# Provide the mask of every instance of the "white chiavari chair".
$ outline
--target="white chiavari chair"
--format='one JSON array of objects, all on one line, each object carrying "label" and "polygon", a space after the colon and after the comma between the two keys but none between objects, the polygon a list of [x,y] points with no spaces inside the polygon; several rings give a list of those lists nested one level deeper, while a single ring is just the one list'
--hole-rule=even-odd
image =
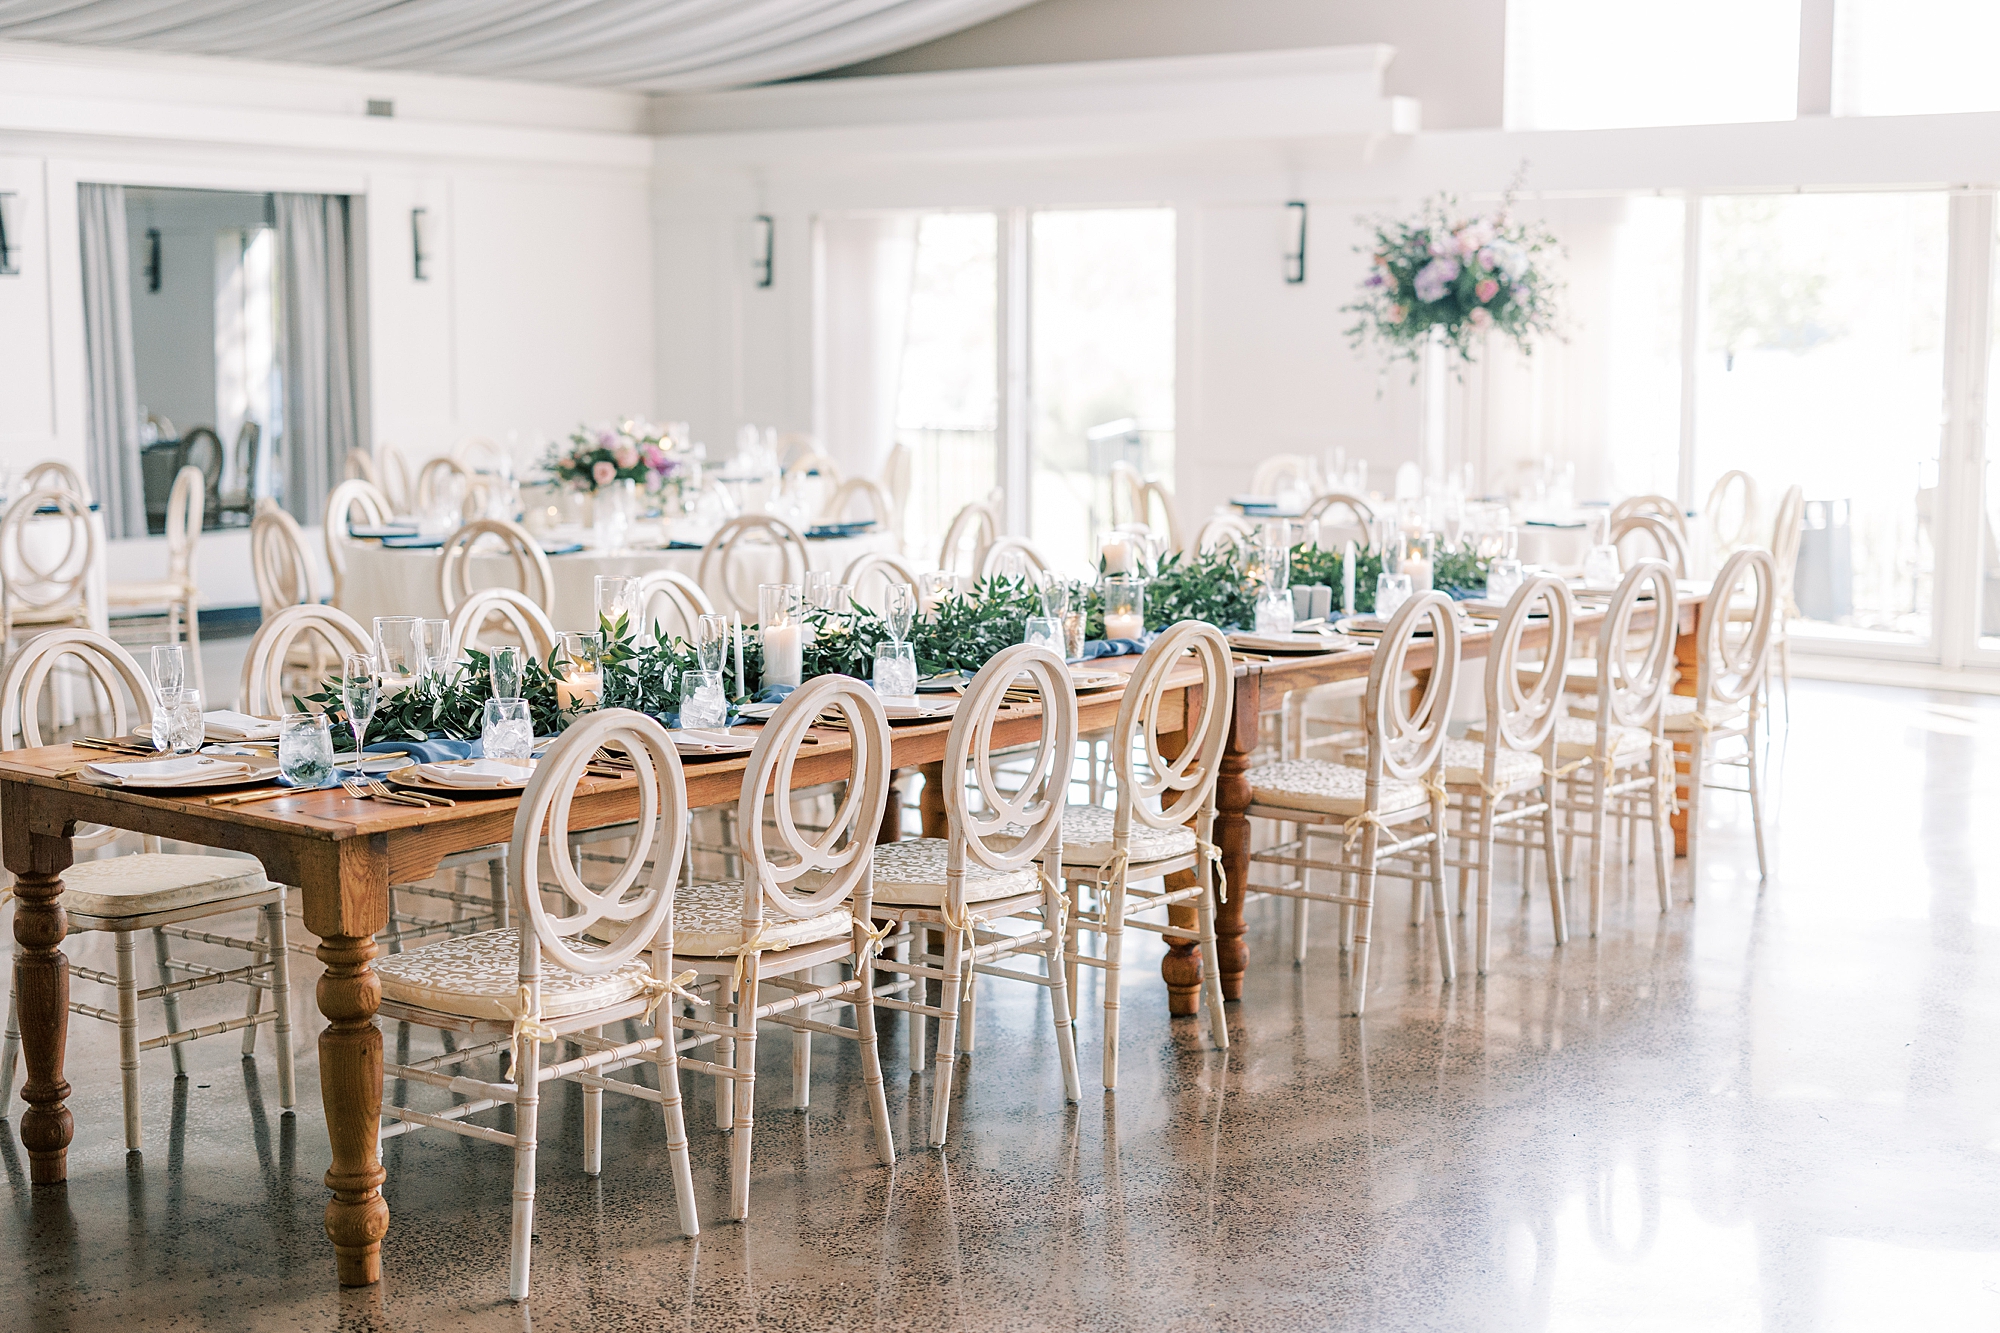
[{"label": "white chiavari chair", "polygon": [[[63,627],[90,628],[92,621],[90,584],[102,558],[96,529],[80,492],[31,486],[0,515],[0,662],[11,654],[16,631],[40,632]],[[43,470],[63,467],[59,462],[40,465]]]},{"label": "white chiavari chair", "polygon": [[[1245,885],[1238,891],[1268,893],[1355,909],[1340,915],[1343,943],[1353,917],[1350,993],[1341,1012],[1360,1016],[1365,1012],[1370,939],[1377,877],[1407,878],[1413,885],[1412,917],[1419,916],[1423,892],[1428,888],[1442,980],[1449,982],[1455,974],[1444,879],[1444,842],[1447,835],[1444,750],[1459,666],[1459,629],[1449,598],[1440,592],[1414,595],[1396,614],[1380,638],[1371,665],[1363,710],[1368,756],[1362,769],[1317,759],[1289,759],[1253,768],[1246,774],[1252,789],[1249,816],[1296,826],[1298,836],[1252,854],[1251,862],[1280,865],[1291,878],[1281,885]],[[1410,649],[1420,629],[1432,632],[1433,664],[1414,704],[1403,685]],[[1312,889],[1309,874],[1314,871],[1340,876],[1340,893]],[[1314,857],[1313,839],[1338,840],[1334,860]]]},{"label": "white chiavari chair", "polygon": [[639,577],[633,592],[634,630],[640,637],[665,642],[678,638],[691,644],[695,641],[699,617],[716,612],[714,605],[695,578],[672,570],[653,570]]},{"label": "white chiavari chair", "polygon": [[[941,570],[975,576],[983,567],[987,551],[999,534],[1000,524],[997,513],[991,506],[978,502],[966,504],[952,519],[942,543],[937,567]],[[969,540],[971,547],[969,561],[961,562],[961,555]]]},{"label": "white chiavari chair", "polygon": [[[258,1026],[274,1025],[281,1108],[290,1114],[295,1098],[284,886],[269,882],[254,858],[161,852],[159,838],[146,837],[141,851],[78,861],[64,872],[63,905],[68,933],[109,932],[115,939],[116,972],[107,974],[72,962],[70,977],[111,987],[116,993],[115,1011],[72,1000],[70,1011],[112,1023],[118,1028],[126,1149],[141,1149],[140,1053],[170,1047],[177,1078],[183,1076],[185,1042],[241,1030],[244,1056],[252,1056]],[[130,654],[103,634],[70,628],[42,634],[17,653],[0,685],[0,749],[45,744],[39,721],[43,697],[58,664],[82,670],[109,705],[114,736],[151,721],[155,692]],[[251,992],[244,1017],[186,1030],[179,1023],[178,996],[187,990],[224,983],[245,985]],[[249,953],[250,963],[221,970],[177,960],[169,954],[169,934]],[[188,930],[182,923],[250,910],[260,913],[254,940]],[[15,1002],[10,996],[4,1046],[0,1046],[0,1114],[9,1104],[20,1042]],[[160,984],[141,989],[136,978],[136,937],[144,931],[152,933]],[[138,1036],[138,1004],[161,1000],[167,1032],[143,1040]],[[102,849],[122,835],[118,829],[81,827],[72,844],[79,850]],[[261,999],[268,990],[275,1008],[264,1012]]]},{"label": "white chiavari chair", "polygon": [[1051,563],[1028,538],[1008,535],[999,537],[988,546],[978,572],[981,579],[997,578],[1016,570],[1032,584],[1053,569]]},{"label": "white chiavari chair", "polygon": [[[1630,565],[1634,559],[1656,558],[1669,565],[1678,580],[1688,578],[1690,565],[1688,549],[1682,531],[1670,521],[1656,514],[1635,512],[1614,520],[1611,525],[1611,543],[1621,549],[1621,564]],[[1636,555],[1626,554],[1636,548]]]},{"label": "white chiavari chair", "polygon": [[1760,533],[1760,517],[1758,490],[1754,478],[1743,470],[1731,470],[1722,474],[1711,489],[1704,511],[1710,558],[1719,561],[1746,546],[1755,544]]},{"label": "white chiavari chair", "polygon": [[297,694],[316,691],[328,677],[337,674],[344,654],[373,652],[371,633],[350,615],[334,607],[310,603],[282,608],[265,619],[253,639],[245,657],[240,684],[238,709],[259,717],[277,717],[293,710],[290,701]]},{"label": "white chiavari chair", "polygon": [[74,495],[87,507],[91,500],[89,489],[83,475],[70,465],[59,460],[45,460],[30,466],[24,475],[24,489],[28,491],[41,490],[62,490]]},{"label": "white chiavari chair", "polygon": [[1609,518],[1610,527],[1615,532],[1626,519],[1642,516],[1656,518],[1670,525],[1685,546],[1689,535],[1686,514],[1672,497],[1656,494],[1627,496],[1612,507]]},{"label": "white chiavari chair", "polygon": [[811,567],[811,554],[803,534],[791,525],[769,515],[749,514],[728,520],[704,546],[697,569],[697,581],[718,608],[737,611],[750,621],[759,613],[757,586],[766,583],[804,584],[804,575]]},{"label": "white chiavari chair", "polygon": [[558,643],[558,632],[542,607],[521,592],[510,588],[487,588],[473,593],[459,603],[448,617],[450,653],[455,661],[469,650],[488,651],[492,646],[517,645],[540,661],[547,661]]},{"label": "white chiavari chair", "polygon": [[[1613,818],[1642,806],[1639,817],[1651,825],[1660,910],[1671,910],[1671,816],[1675,805],[1673,752],[1662,738],[1663,722],[1678,709],[1672,689],[1678,601],[1673,571],[1665,562],[1648,558],[1632,565],[1611,597],[1599,632],[1590,693],[1570,696],[1570,712],[1596,723],[1588,755],[1562,763],[1567,792],[1559,807],[1567,817],[1566,842],[1574,840],[1577,816],[1590,818],[1589,929],[1594,938],[1601,927],[1603,886]],[[1563,731],[1557,730],[1559,762],[1566,759]],[[1647,618],[1634,630],[1642,608]]]},{"label": "white chiavari chair", "polygon": [[[1778,570],[1770,553],[1747,547],[1730,556],[1712,586],[1709,608],[1740,608],[1744,615],[1709,614],[1703,617],[1698,638],[1696,688],[1691,708],[1668,710],[1662,722],[1669,736],[1686,740],[1689,750],[1687,838],[1690,896],[1697,881],[1704,790],[1740,790],[1749,797],[1761,881],[1768,877],[1757,732],[1761,688],[1766,678],[1774,625],[1781,614]],[[1743,768],[1747,787],[1738,789],[1710,782],[1707,775],[1711,764]],[[1724,741],[1742,740],[1744,754],[1723,759],[1718,752]]]},{"label": "white chiavari chair", "polygon": [[913,564],[903,557],[885,552],[869,552],[856,557],[840,575],[839,583],[852,589],[856,600],[880,613],[885,609],[886,589],[893,584],[908,584],[914,591],[919,585],[918,572]]},{"label": "white chiavari chair", "polygon": [[[541,1085],[562,1077],[584,1085],[584,1173],[601,1173],[601,1095],[606,1089],[661,1105],[680,1229],[688,1237],[698,1233],[670,1003],[675,988],[662,942],[674,939],[675,886],[686,850],[687,786],[673,742],[660,724],[634,711],[613,709],[593,713],[569,728],[542,758],[520,801],[506,858],[508,893],[518,926],[440,940],[377,961],[382,1017],[473,1037],[474,1044],[408,1064],[386,1063],[383,1139],[427,1127],[510,1146],[515,1157],[508,1296],[518,1302],[529,1296]],[[586,775],[600,745],[620,747],[635,767],[642,846],[601,890],[585,883],[568,854],[564,836],[579,789],[613,782]],[[400,1084],[424,1084],[469,1098],[431,1113],[397,1105],[387,1098]],[[484,1080],[462,1071],[467,1061],[509,1054],[508,1077]],[[658,1089],[608,1078],[613,1071],[644,1062],[655,1065]],[[473,1124],[470,1117],[501,1106],[513,1108],[510,1131]],[[623,1043],[603,1037],[605,1027],[630,1020],[649,1034]],[[580,1056],[545,1066],[542,1045],[566,1042],[583,1050]]]},{"label": "white chiavari chair", "polygon": [[1188,550],[1195,555],[1204,554],[1220,546],[1243,542],[1254,534],[1254,527],[1246,520],[1234,514],[1220,513],[1211,516],[1199,527]]},{"label": "white chiavari chair", "polygon": [[472,560],[495,554],[511,557],[518,589],[546,612],[551,609],[554,581],[549,562],[537,539],[519,525],[507,520],[490,518],[468,521],[447,538],[440,554],[439,585],[441,599],[448,614],[476,590],[472,577]]},{"label": "white chiavari chair", "polygon": [[[1061,828],[1078,725],[1074,686],[1061,659],[1040,646],[1015,645],[993,657],[968,686],[957,708],[946,742],[944,797],[949,829],[948,837],[910,839],[878,845],[873,862],[874,918],[895,923],[894,956],[881,956],[874,966],[906,978],[893,989],[911,989],[922,976],[942,977],[940,1003],[882,997],[877,1004],[911,1013],[912,1071],[921,1070],[925,1018],[939,1019],[929,1141],[940,1147],[945,1141],[960,1019],[967,1013],[975,971],[1049,988],[1066,1101],[1080,1100],[1064,953],[1066,899],[1047,870],[1062,865]],[[996,776],[992,732],[1003,706],[1015,690],[1033,695],[1042,708],[1041,729],[1031,760],[1005,787]],[[1002,957],[1041,954],[1045,971],[1041,977],[998,966]],[[937,931],[945,935],[941,953],[932,953],[928,938]],[[1003,921],[1019,928],[1003,932]]]},{"label": "white chiavari chair", "polygon": [[105,591],[108,606],[123,608],[149,608],[165,606],[167,618],[166,633],[168,643],[180,641],[184,629],[192,676],[197,689],[204,689],[198,619],[200,594],[196,573],[196,552],[203,524],[205,478],[199,469],[184,466],[177,473],[168,500],[165,529],[168,548],[167,577],[158,581],[110,583]]},{"label": "white chiavari chair", "polygon": [[350,530],[357,521],[365,526],[380,526],[388,523],[392,515],[392,507],[387,497],[372,480],[353,478],[339,483],[329,495],[324,523],[324,537],[329,566],[333,577],[333,604],[342,606],[344,599],[344,578],[349,550],[356,544]]},{"label": "white chiavari chair", "polygon": [[[1076,996],[1079,967],[1088,966],[1103,970],[1103,1084],[1116,1088],[1123,933],[1129,927],[1199,944],[1203,974],[1201,996],[1208,1006],[1212,1037],[1219,1049],[1229,1048],[1214,927],[1220,860],[1213,841],[1214,793],[1232,708],[1231,657],[1221,630],[1197,621],[1181,621],[1161,632],[1131,675],[1112,732],[1112,754],[1117,776],[1113,806],[1069,806],[1062,817],[1061,851],[1064,882],[1090,895],[1077,897],[1069,921],[1066,948],[1069,993]],[[1161,744],[1160,707],[1172,679],[1199,672],[1199,714],[1174,724],[1184,744],[1170,755]],[[1175,926],[1162,913],[1176,904],[1191,904],[1197,917],[1194,930]],[[1172,874],[1192,871],[1194,884],[1151,890],[1137,887]],[[1088,930],[1101,936],[1101,952],[1094,957],[1080,949],[1078,933]]]},{"label": "white chiavari chair", "polygon": [[250,531],[252,568],[263,618],[268,620],[285,607],[316,602],[310,552],[298,522],[277,505],[266,505],[254,516]]},{"label": "white chiavari chair", "polygon": [[[766,724],[750,757],[737,808],[741,878],[686,886],[677,897],[671,946],[673,971],[691,970],[703,990],[713,987],[714,1022],[676,1017],[677,1024],[716,1044],[717,1059],[705,1069],[716,1076],[718,1125],[732,1128],[730,1217],[748,1218],[758,1022],[772,1021],[793,1031],[793,1107],[809,1105],[811,1035],[844,1037],[860,1044],[864,1083],[880,1162],[893,1166],[896,1157],[877,1050],[872,959],[882,933],[870,928],[872,853],[888,797],[890,733],[881,702],[869,686],[848,676],[821,676],[796,689]],[[814,721],[832,711],[842,716],[852,750],[844,791],[824,828],[808,829],[794,822],[791,777]],[[822,1005],[851,1005],[856,1024],[851,1028],[814,1020],[811,1013]],[[843,964],[852,971],[831,984],[813,978],[813,970]]]},{"label": "white chiavari chair", "polygon": [[[1563,581],[1547,575],[1528,579],[1509,600],[1489,641],[1485,671],[1485,714],[1462,741],[1446,741],[1444,782],[1459,804],[1461,849],[1470,843],[1469,855],[1449,864],[1460,868],[1460,914],[1464,915],[1468,871],[1476,897],[1475,945],[1477,974],[1488,973],[1490,956],[1490,903],[1499,831],[1510,830],[1510,843],[1523,849],[1523,891],[1530,889],[1526,872],[1534,825],[1540,825],[1555,944],[1568,942],[1562,867],[1558,851],[1557,784],[1562,772],[1558,732],[1569,719],[1563,697],[1564,672],[1574,640],[1575,603]],[[1523,635],[1536,617],[1542,619],[1548,634],[1539,669],[1525,675],[1520,664]]]}]

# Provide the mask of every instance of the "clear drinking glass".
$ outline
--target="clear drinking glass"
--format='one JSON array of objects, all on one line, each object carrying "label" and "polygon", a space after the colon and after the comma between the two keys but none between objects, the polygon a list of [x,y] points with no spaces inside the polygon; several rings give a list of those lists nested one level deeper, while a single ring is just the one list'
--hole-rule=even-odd
[{"label": "clear drinking glass", "polygon": [[1027,578],[1028,568],[1024,555],[1017,549],[1008,549],[1002,551],[993,563],[992,577],[1012,583],[1021,583]]},{"label": "clear drinking glass", "polygon": [[441,619],[426,619],[422,621],[421,656],[428,671],[428,663],[433,659],[444,659],[448,661],[452,658],[449,621]]},{"label": "clear drinking glass", "polygon": [[198,690],[183,687],[158,690],[159,705],[153,716],[153,743],[156,751],[187,755],[199,751],[205,739],[201,697]]},{"label": "clear drinking glass", "polygon": [[1060,656],[1067,655],[1062,620],[1052,616],[1027,617],[1023,642],[1030,645],[1045,647]]},{"label": "clear drinking glass", "polygon": [[377,709],[380,693],[374,658],[367,654],[343,654],[342,669],[342,700],[355,741],[356,755],[354,776],[361,776],[361,751],[364,747],[366,728]]},{"label": "clear drinking glass", "polygon": [[917,603],[915,591],[908,583],[894,583],[887,586],[885,601],[885,623],[892,640],[899,643],[908,640],[915,619]]},{"label": "clear drinking glass", "polygon": [[878,645],[873,670],[873,688],[883,697],[906,698],[915,696],[918,678],[914,646],[907,642],[895,641]]},{"label": "clear drinking glass", "polygon": [[153,682],[157,691],[176,690],[185,687],[187,671],[187,657],[184,644],[174,643],[170,644],[154,645],[151,649],[151,663]]},{"label": "clear drinking glass", "polygon": [[1386,620],[1392,617],[1411,596],[1411,581],[1407,574],[1384,572],[1378,575],[1375,614],[1378,618]]},{"label": "clear drinking glass", "polygon": [[1582,574],[1585,586],[1592,590],[1610,590],[1616,588],[1622,576],[1621,563],[1618,548],[1610,543],[1593,546],[1585,559]]},{"label": "clear drinking glass", "polygon": [[333,772],[333,744],[329,724],[324,714],[306,713],[287,713],[281,719],[278,753],[281,775],[291,786],[318,787],[326,785]]},{"label": "clear drinking glass", "polygon": [[721,675],[730,638],[730,623],[728,617],[720,614],[705,614],[700,616],[695,627],[695,646],[701,672]]},{"label": "clear drinking glass", "polygon": [[532,721],[528,701],[520,698],[496,698],[485,701],[482,720],[482,747],[485,758],[525,760],[531,757],[534,739]]},{"label": "clear drinking glass", "polygon": [[804,575],[803,594],[805,606],[811,609],[831,609],[835,575],[829,571],[809,571]]},{"label": "clear drinking glass", "polygon": [[682,728],[717,728],[726,725],[728,707],[721,672],[697,670],[682,672],[679,723]]},{"label": "clear drinking glass", "polygon": [[638,583],[636,578],[617,575],[597,575],[594,580],[595,608],[599,623],[609,622],[615,624],[623,616],[629,626],[633,620],[635,593]]},{"label": "clear drinking glass", "polygon": [[1068,613],[1071,592],[1068,580],[1054,573],[1045,572],[1040,579],[1038,590],[1042,614],[1047,617],[1062,618]]},{"label": "clear drinking glass", "polygon": [[517,646],[500,646],[489,650],[489,670],[492,698],[521,698],[524,694],[525,652]]},{"label": "clear drinking glass", "polygon": [[1296,620],[1295,609],[1290,592],[1267,587],[1259,592],[1255,608],[1255,631],[1261,635],[1286,635],[1292,633]]},{"label": "clear drinking glass", "polygon": [[380,675],[380,687],[383,693],[396,693],[415,683],[422,673],[422,660],[425,654],[423,619],[411,616],[374,617],[373,622],[375,657]]},{"label": "clear drinking glass", "polygon": [[1493,602],[1507,602],[1520,587],[1523,581],[1522,566],[1518,559],[1497,557],[1489,562],[1486,592],[1486,600]]}]

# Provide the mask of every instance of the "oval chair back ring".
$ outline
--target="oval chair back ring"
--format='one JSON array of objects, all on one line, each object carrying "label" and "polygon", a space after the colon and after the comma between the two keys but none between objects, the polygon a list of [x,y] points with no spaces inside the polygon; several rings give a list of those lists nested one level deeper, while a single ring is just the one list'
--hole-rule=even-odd
[{"label": "oval chair back ring", "polygon": [[719,608],[737,611],[749,620],[759,615],[758,586],[765,583],[802,584],[812,561],[805,537],[792,525],[767,515],[751,514],[731,519],[718,529],[703,549],[697,569],[697,582]]},{"label": "oval chair back ring", "polygon": [[[407,1113],[384,1096],[384,1137],[418,1128],[442,1129],[512,1147],[515,1163],[508,1295],[517,1302],[528,1298],[534,1224],[540,1084],[558,1077],[583,1084],[585,1175],[597,1176],[602,1168],[601,1101],[606,1090],[653,1102],[662,1109],[680,1230],[690,1237],[698,1232],[669,1003],[673,993],[666,951],[654,945],[672,938],[675,889],[687,843],[687,786],[675,746],[659,722],[631,710],[609,709],[589,714],[566,730],[542,757],[516,809],[507,861],[508,890],[517,927],[437,941],[378,960],[385,1015],[446,1030],[505,1034],[513,1050],[508,1079],[488,1082],[446,1069],[385,1064],[385,1094],[400,1083],[466,1091],[486,1104],[513,1108],[511,1133],[435,1114]],[[638,798],[639,845],[608,886],[585,883],[567,844],[581,789],[603,784],[587,772],[600,746],[618,746],[631,760]],[[657,1088],[608,1077],[614,1069],[652,1062],[658,1075]],[[565,1041],[582,1048],[583,1056],[544,1067],[541,1046]],[[632,1041],[616,1037],[630,1020],[643,1035]]]},{"label": "oval chair back ring", "polygon": [[339,671],[344,653],[373,653],[372,636],[357,620],[334,607],[308,604],[285,608],[263,622],[251,642],[242,670],[238,708],[254,716],[275,717],[289,711],[295,683],[315,692],[326,679]]},{"label": "oval chair back ring", "polygon": [[[1071,886],[1096,889],[1093,903],[1080,896],[1071,918],[1066,946],[1071,994],[1082,965],[1103,969],[1103,1079],[1106,1089],[1116,1088],[1123,933],[1128,924],[1199,948],[1202,974],[1196,1005],[1208,1004],[1211,1032],[1218,1049],[1229,1048],[1214,924],[1215,911],[1222,896],[1219,852],[1214,845],[1215,790],[1233,708],[1232,665],[1227,639],[1217,627],[1189,619],[1170,626],[1158,634],[1127,683],[1110,737],[1117,782],[1113,809],[1079,805],[1066,811],[1063,830],[1064,878]],[[1174,724],[1179,746],[1170,754],[1162,742],[1161,710],[1172,692],[1184,688],[1192,712]],[[1133,886],[1184,871],[1194,871],[1194,884],[1150,892]],[[1171,906],[1191,903],[1197,916],[1194,931],[1175,926],[1164,913]],[[1096,931],[1104,940],[1100,957],[1082,952],[1080,931]]]},{"label": "oval chair back ring", "polygon": [[498,544],[503,554],[511,557],[521,592],[547,613],[551,608],[553,577],[549,562],[538,541],[521,526],[503,519],[475,519],[458,528],[445,542],[439,565],[440,593],[447,615],[475,591],[470,564],[482,544]]},{"label": "oval chair back ring", "polygon": [[[1080,1099],[1063,954],[1067,901],[1049,873],[1037,871],[1038,860],[1052,872],[1061,865],[1061,830],[1077,727],[1075,687],[1062,660],[1040,646],[1014,645],[993,656],[974,678],[958,704],[946,741],[943,788],[950,837],[910,839],[879,845],[874,856],[874,913],[910,929],[896,938],[897,959],[877,962],[880,969],[912,976],[911,948],[931,958],[926,941],[935,932],[944,934],[941,999],[935,1007],[912,999],[883,1003],[912,1013],[912,1068],[921,1070],[924,1018],[938,1018],[937,1080],[931,1101],[930,1144],[944,1144],[961,1019],[970,1033],[972,969],[1018,953],[1043,956],[1045,976],[1008,973],[1048,988],[1067,1101]],[[1018,783],[1002,785],[994,770],[995,732],[1024,682],[1043,712],[1031,756]],[[1011,917],[1033,922],[1033,929],[1011,935],[992,931],[989,923]],[[1009,753],[1010,766],[1019,772],[1020,750]],[[1025,742],[1007,736],[1002,747]]]},{"label": "oval chair back ring", "polygon": [[[1703,801],[1709,766],[1716,764],[1744,768],[1751,811],[1761,881],[1769,875],[1762,815],[1761,766],[1757,736],[1775,630],[1782,618],[1780,577],[1772,555],[1755,547],[1745,547],[1728,558],[1714,582],[1698,636],[1699,649],[1694,706],[1690,713],[1665,717],[1664,725],[1688,746],[1690,752],[1688,786],[1688,858],[1691,886],[1696,882]],[[1725,742],[1740,739],[1745,747],[1742,756],[1723,759],[1717,753]]]},{"label": "oval chair back ring", "polygon": [[455,662],[469,649],[483,649],[488,642],[488,627],[498,621],[499,643],[516,643],[539,661],[546,661],[554,651],[559,637],[545,611],[526,595],[512,588],[487,588],[473,593],[452,610],[448,623],[450,654]]}]

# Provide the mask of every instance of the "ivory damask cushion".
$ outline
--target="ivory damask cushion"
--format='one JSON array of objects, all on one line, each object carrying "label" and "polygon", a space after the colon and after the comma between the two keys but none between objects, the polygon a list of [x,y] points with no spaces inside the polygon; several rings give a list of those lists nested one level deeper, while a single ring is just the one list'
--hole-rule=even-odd
[{"label": "ivory damask cushion", "polygon": [[[944,899],[949,842],[939,838],[920,838],[880,844],[874,849],[874,900],[879,903],[903,906],[940,906]],[[966,902],[984,902],[1037,891],[1040,879],[1032,864],[1013,871],[997,871],[972,861],[966,868],[964,895]]]},{"label": "ivory damask cushion", "polygon": [[246,858],[144,852],[78,862],[63,873],[62,906],[69,912],[101,918],[128,917],[223,901],[259,893],[271,887],[258,861]]},{"label": "ivory damask cushion", "polygon": [[[517,1016],[520,936],[514,928],[507,928],[435,941],[401,953],[377,957],[373,968],[381,983],[383,1000],[472,1018],[508,1021]],[[615,1004],[640,992],[650,969],[644,960],[632,961],[603,976],[590,976],[559,968],[544,957],[540,966],[541,1015],[551,1020]],[[596,952],[598,947],[582,940],[570,940],[568,944],[580,954]]]}]

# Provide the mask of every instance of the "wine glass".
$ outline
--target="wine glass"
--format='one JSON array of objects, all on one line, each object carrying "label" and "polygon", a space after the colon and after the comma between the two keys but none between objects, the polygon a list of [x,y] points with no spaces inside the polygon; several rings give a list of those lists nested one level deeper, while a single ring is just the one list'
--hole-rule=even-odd
[{"label": "wine glass", "polygon": [[356,753],[354,777],[362,777],[362,753],[366,729],[377,709],[380,689],[374,659],[370,654],[343,654],[341,693],[349,724],[355,738]]},{"label": "wine glass", "polygon": [[909,583],[891,583],[886,591],[884,620],[892,641],[900,643],[908,639],[916,616],[917,602],[915,591]]}]

